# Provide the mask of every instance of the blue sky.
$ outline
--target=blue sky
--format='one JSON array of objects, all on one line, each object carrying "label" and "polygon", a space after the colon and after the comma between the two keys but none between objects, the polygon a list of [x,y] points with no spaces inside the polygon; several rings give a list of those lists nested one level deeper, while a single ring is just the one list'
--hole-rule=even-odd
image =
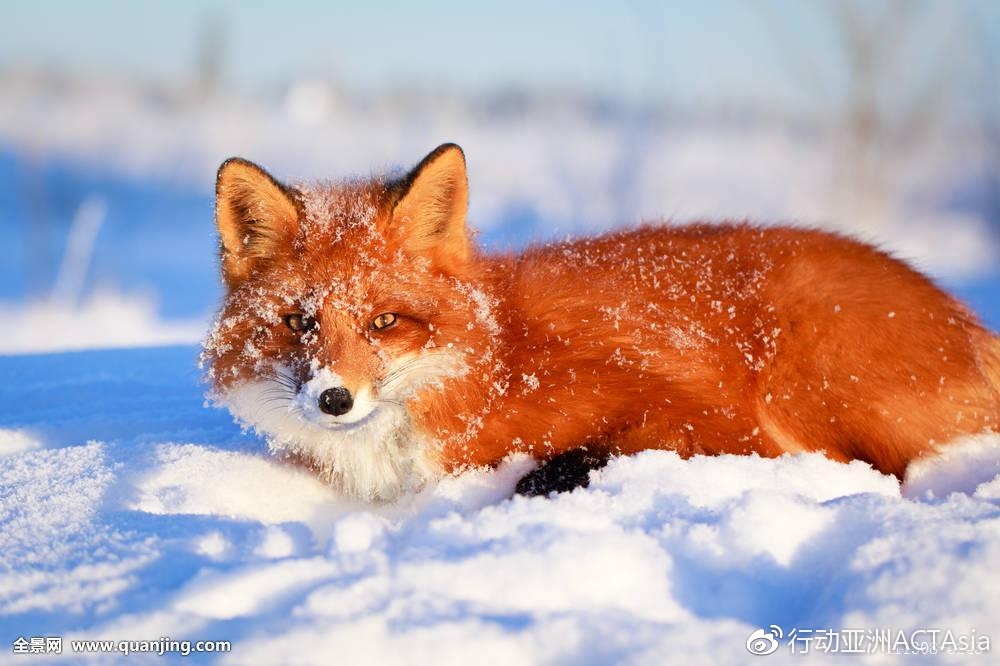
[{"label": "blue sky", "polygon": [[[762,102],[779,107],[814,102],[816,97],[834,99],[841,84],[841,59],[820,3],[791,0],[711,0],[683,2],[632,0],[626,2],[514,0],[493,3],[446,0],[359,2],[290,1],[273,3],[228,0],[153,2],[55,0],[42,3],[7,3],[0,26],[0,65],[40,63],[129,72],[173,80],[191,73],[199,34],[211,18],[226,25],[226,82],[244,88],[261,88],[298,75],[332,77],[360,90],[376,90],[397,84],[442,86],[474,91],[514,85],[582,89],[621,99],[667,99],[684,104]],[[934,12],[948,11],[952,16],[928,21],[930,42],[956,26],[978,33],[961,39],[959,69],[981,68],[998,59],[1000,3],[989,0],[957,0],[929,5]],[[918,69],[920,57],[934,57],[935,44],[910,56]]]}]

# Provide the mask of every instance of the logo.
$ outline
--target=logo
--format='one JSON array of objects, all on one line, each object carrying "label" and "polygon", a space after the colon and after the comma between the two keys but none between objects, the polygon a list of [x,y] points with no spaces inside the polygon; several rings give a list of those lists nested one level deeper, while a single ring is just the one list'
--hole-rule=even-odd
[{"label": "logo", "polygon": [[781,628],[776,625],[770,625],[771,631],[768,632],[763,629],[759,629],[753,632],[747,640],[746,647],[749,652],[755,655],[767,655],[776,651],[779,645],[778,640],[783,638],[783,633]]}]

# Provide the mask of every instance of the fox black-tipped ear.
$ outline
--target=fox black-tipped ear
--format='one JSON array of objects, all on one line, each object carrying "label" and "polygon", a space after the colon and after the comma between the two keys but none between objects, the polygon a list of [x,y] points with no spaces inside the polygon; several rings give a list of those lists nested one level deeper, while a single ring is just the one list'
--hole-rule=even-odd
[{"label": "fox black-tipped ear", "polygon": [[410,253],[427,257],[440,268],[452,273],[468,261],[470,250],[470,239],[466,224],[468,204],[468,186],[464,153],[458,145],[449,143],[438,147],[427,156],[407,175],[402,184],[402,192],[392,212],[391,229],[401,241],[404,249]]},{"label": "fox black-tipped ear", "polygon": [[216,223],[220,239],[223,276],[228,286],[233,287],[247,278],[258,263],[274,256],[280,245],[293,237],[298,225],[298,211],[291,191],[254,163],[238,158],[230,158],[219,167],[216,185]]}]

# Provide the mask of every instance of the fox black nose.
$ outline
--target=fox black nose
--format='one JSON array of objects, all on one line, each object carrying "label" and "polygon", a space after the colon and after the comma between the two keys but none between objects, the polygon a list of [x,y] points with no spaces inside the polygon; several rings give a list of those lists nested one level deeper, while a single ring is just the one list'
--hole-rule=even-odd
[{"label": "fox black nose", "polygon": [[319,397],[319,407],[322,412],[334,416],[339,416],[345,414],[350,411],[353,405],[353,399],[349,390],[343,387],[336,387],[323,391]]}]

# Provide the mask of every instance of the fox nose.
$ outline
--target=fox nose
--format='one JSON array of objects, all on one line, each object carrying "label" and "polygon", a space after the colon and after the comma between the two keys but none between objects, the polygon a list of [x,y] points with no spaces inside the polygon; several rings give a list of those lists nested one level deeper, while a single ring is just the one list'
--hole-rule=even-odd
[{"label": "fox nose", "polygon": [[335,387],[322,392],[319,397],[319,407],[322,412],[334,416],[339,416],[345,414],[350,411],[353,405],[353,399],[349,390],[343,387]]}]

